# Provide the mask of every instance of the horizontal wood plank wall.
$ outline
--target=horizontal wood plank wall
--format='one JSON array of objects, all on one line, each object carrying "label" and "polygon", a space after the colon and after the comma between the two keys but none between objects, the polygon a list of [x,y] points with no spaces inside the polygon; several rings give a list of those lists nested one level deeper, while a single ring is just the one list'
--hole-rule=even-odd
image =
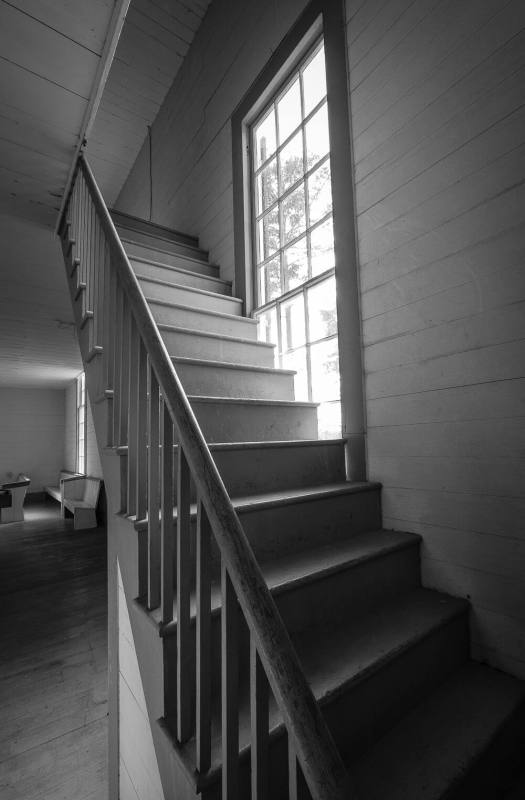
[{"label": "horizontal wood plank wall", "polygon": [[[232,280],[234,271],[231,129],[231,114],[306,4],[305,0],[288,0],[278,3],[231,1],[220,0],[211,4],[152,128],[152,155],[153,221],[199,236],[202,247],[209,250],[213,262],[220,264],[222,277]],[[146,141],[116,203],[117,209],[149,219],[149,145]]]},{"label": "horizontal wood plank wall", "polygon": [[30,492],[42,492],[45,485],[54,484],[62,465],[64,442],[64,411],[65,407],[64,390],[28,388],[0,388],[0,483],[16,477],[21,471],[31,479]]},{"label": "horizontal wood plank wall", "polygon": [[525,340],[525,145],[525,8],[520,1],[468,0],[464,2],[347,0],[347,36],[349,57],[368,421],[369,477],[383,482],[384,527],[419,532],[423,537],[423,583],[471,599],[473,656],[525,678],[524,516],[525,512]]}]

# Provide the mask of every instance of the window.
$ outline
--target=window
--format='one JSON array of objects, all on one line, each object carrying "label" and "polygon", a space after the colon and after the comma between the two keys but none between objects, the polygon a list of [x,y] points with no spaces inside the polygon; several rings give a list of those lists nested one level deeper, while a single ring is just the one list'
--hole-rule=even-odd
[{"label": "window", "polygon": [[324,44],[321,39],[293,72],[251,126],[251,173],[256,304],[254,315],[259,321],[259,339],[277,344],[276,366],[296,370],[295,399],[319,402],[319,436],[326,438],[341,435],[341,413],[333,222],[332,217],[332,190]]},{"label": "window", "polygon": [[85,474],[86,470],[86,445],[87,439],[86,435],[87,425],[86,402],[85,383],[85,374],[81,373],[77,379],[77,439],[76,468],[79,473]]}]

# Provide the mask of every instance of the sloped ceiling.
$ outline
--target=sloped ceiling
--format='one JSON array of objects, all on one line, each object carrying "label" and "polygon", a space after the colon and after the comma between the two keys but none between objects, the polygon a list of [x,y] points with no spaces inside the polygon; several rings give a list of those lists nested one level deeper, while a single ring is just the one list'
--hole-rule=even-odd
[{"label": "sloped ceiling", "polygon": [[[64,386],[82,369],[72,325],[73,319],[60,248],[53,232],[86,109],[94,89],[95,78],[114,9],[112,0],[0,0],[0,386]],[[132,0],[86,150],[109,206],[113,204],[141,146],[207,8],[208,0]]]}]

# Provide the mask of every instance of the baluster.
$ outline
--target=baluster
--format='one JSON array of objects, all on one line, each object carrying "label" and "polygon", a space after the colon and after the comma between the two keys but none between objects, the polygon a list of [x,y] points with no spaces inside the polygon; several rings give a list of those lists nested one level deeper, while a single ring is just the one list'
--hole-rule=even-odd
[{"label": "baluster", "polygon": [[129,376],[128,429],[128,456],[127,473],[128,477],[127,486],[127,515],[135,515],[137,510],[136,484],[137,480],[137,429],[138,407],[138,331],[132,315],[130,313],[130,335],[129,358]]},{"label": "baluster", "polygon": [[147,494],[148,510],[148,607],[152,609],[157,608],[161,601],[161,574],[161,552],[159,506],[159,390],[157,378],[150,365],[148,365],[148,457],[148,490]]},{"label": "baluster", "polygon": [[161,490],[161,599],[162,621],[165,625],[173,620],[174,580],[174,522],[173,518],[174,508],[174,475],[173,462],[174,458],[173,437],[173,423],[168,408],[162,400],[161,430],[162,456]]},{"label": "baluster", "polygon": [[147,356],[144,344],[139,333],[138,340],[138,364],[137,387],[137,424],[136,428],[137,446],[136,499],[136,509],[137,519],[142,519],[146,516],[148,485],[148,476],[147,421]]},{"label": "baluster", "polygon": [[113,446],[118,446],[120,443],[120,392],[121,382],[122,348],[123,316],[123,292],[117,284],[116,277],[112,271],[115,289],[115,320],[113,358],[113,427],[112,436]]},{"label": "baluster", "polygon": [[86,228],[85,223],[86,217],[85,212],[86,208],[85,204],[86,196],[86,189],[83,175],[80,176],[80,185],[79,224],[79,268],[77,271],[77,279],[76,284],[79,288],[85,281],[84,272],[85,274],[85,242]]},{"label": "baluster", "polygon": [[196,556],[196,768],[202,774],[210,768],[211,754],[211,663],[210,659],[211,615],[211,584],[210,561],[211,530],[207,514],[202,501],[199,501],[197,517]]},{"label": "baluster", "polygon": [[177,735],[180,743],[187,741],[191,735],[191,667],[190,596],[191,585],[190,542],[191,523],[190,512],[190,491],[191,477],[188,463],[179,441],[178,452],[177,529],[177,703]]},{"label": "baluster", "polygon": [[231,800],[238,800],[238,760],[239,740],[238,717],[238,608],[234,590],[224,562],[221,567],[221,590],[222,598],[221,621],[221,689],[222,737],[222,797]]},{"label": "baluster", "polygon": [[113,271],[111,267],[110,252],[108,244],[103,234],[103,247],[104,277],[102,305],[102,333],[105,389],[114,389],[113,372],[114,350],[115,332],[114,321],[116,317],[116,306],[115,287],[116,279]]},{"label": "baluster", "polygon": [[268,800],[268,767],[269,715],[268,711],[269,689],[268,680],[258,653],[254,636],[250,635],[250,696],[251,728],[251,800]]},{"label": "baluster", "polygon": [[131,321],[130,312],[127,299],[123,291],[122,293],[122,319],[120,343],[120,378],[119,401],[120,405],[119,414],[119,423],[118,444],[122,446],[127,444],[127,434],[129,390],[129,363],[130,341],[130,327]]},{"label": "baluster", "polygon": [[[85,243],[84,290],[82,296],[82,319],[83,324],[87,318],[87,314],[91,310],[89,302],[89,298],[91,287],[91,268],[92,246],[91,238],[92,216],[92,207],[89,192],[86,185],[85,194],[86,209],[85,214]],[[88,338],[90,350],[92,346],[91,339],[92,335],[91,330]]]},{"label": "baluster", "polygon": [[289,788],[289,800],[310,800],[311,796],[308,789],[302,770],[298,762],[295,748],[289,732],[288,733],[288,766]]},{"label": "baluster", "polygon": [[95,251],[94,288],[93,312],[94,316],[94,345],[99,346],[103,345],[102,332],[102,314],[103,302],[104,272],[105,264],[104,259],[103,240],[102,231],[98,215],[94,208],[95,220],[96,246]]},{"label": "baluster", "polygon": [[[95,230],[95,221],[94,217],[95,211],[90,194],[88,194],[88,218],[87,241],[88,252],[87,265],[86,289],[84,293],[85,299],[85,303],[84,316],[93,318],[94,310],[93,304],[94,288],[94,279],[95,239],[96,235]],[[94,324],[93,321],[89,327],[89,349],[91,351],[96,343],[94,336]]]}]

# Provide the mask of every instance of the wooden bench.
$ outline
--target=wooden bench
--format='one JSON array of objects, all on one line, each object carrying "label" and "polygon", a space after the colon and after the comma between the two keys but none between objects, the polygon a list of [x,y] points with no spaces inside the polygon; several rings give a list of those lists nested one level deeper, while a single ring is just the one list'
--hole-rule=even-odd
[{"label": "wooden bench", "polygon": [[83,477],[78,473],[66,470],[62,470],[59,474],[59,480],[57,486],[45,486],[44,491],[51,497],[57,501],[62,505],[62,487],[63,481],[68,480],[72,478]]},{"label": "wooden bench", "polygon": [[0,485],[1,500],[0,505],[0,523],[4,523],[20,521],[24,520],[23,504],[27,490],[30,484],[30,480],[27,476],[20,474],[15,481],[10,482]]},{"label": "wooden bench", "polygon": [[63,480],[62,485],[62,512],[64,517],[66,509],[73,514],[74,522],[74,530],[79,529],[95,527],[97,526],[96,510],[102,481],[97,478],[89,476],[80,476]]}]

